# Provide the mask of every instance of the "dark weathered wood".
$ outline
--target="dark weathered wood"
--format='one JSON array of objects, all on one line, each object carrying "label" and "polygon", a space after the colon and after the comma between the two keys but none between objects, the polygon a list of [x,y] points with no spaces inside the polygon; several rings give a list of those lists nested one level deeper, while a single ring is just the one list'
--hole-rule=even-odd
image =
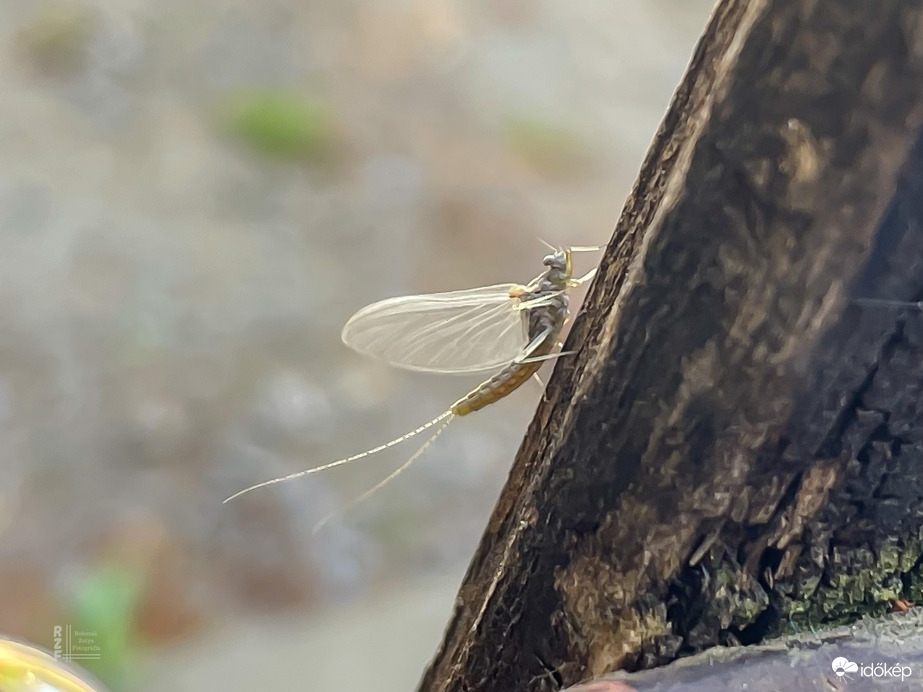
[{"label": "dark weathered wood", "polygon": [[851,305],[854,295],[914,298],[923,294],[923,3],[907,0],[725,0],[716,10],[625,207],[593,287],[566,346],[579,354],[560,360],[461,589],[443,645],[421,682],[423,692],[551,690],[619,668],[647,668],[719,643],[754,642],[802,623],[816,626],[887,608],[900,592],[919,598],[923,441],[917,411],[923,404],[923,315]]}]

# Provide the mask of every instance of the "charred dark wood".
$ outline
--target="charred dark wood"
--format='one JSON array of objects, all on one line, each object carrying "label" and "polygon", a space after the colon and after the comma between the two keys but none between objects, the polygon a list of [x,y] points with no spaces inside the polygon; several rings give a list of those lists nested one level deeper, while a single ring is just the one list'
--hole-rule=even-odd
[{"label": "charred dark wood", "polygon": [[565,348],[579,353],[559,362],[461,589],[444,642],[421,683],[423,692],[552,690],[614,670],[648,668],[724,643],[752,644],[799,627],[821,627],[888,610],[899,597],[922,600],[923,470],[923,313],[855,305],[855,296],[916,300],[923,295],[923,4],[906,0],[726,0],[716,10],[628,200],[593,287]]}]

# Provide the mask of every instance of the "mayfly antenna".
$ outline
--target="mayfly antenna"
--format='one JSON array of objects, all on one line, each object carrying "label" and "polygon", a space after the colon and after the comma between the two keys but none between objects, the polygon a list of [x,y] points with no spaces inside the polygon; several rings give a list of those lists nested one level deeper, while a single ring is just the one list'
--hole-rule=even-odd
[{"label": "mayfly antenna", "polygon": [[541,238],[537,238],[539,242],[546,246],[549,249],[553,252],[558,252],[559,248],[556,247],[547,242]]}]

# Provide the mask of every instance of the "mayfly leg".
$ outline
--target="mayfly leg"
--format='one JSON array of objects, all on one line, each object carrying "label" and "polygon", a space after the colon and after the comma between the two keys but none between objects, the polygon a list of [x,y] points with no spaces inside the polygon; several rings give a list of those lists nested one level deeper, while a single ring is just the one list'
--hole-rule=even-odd
[{"label": "mayfly leg", "polygon": [[[559,350],[555,353],[536,357],[528,357],[520,361],[521,363],[538,362],[568,355],[573,355],[577,353],[577,351],[564,351],[562,342],[558,341],[556,345]],[[537,372],[533,373],[532,377],[544,391],[546,386]]]},{"label": "mayfly leg", "polygon": [[513,361],[513,364],[518,364],[528,362],[527,360],[534,351],[552,334],[553,330],[549,327],[538,334],[523,350]]},{"label": "mayfly leg", "polygon": [[901,307],[913,308],[923,310],[923,301],[903,301],[891,299],[871,298],[858,298],[853,301],[857,304],[868,306]]},{"label": "mayfly leg", "polygon": [[541,362],[564,356],[577,354],[577,351],[559,351],[560,352],[537,356],[524,358],[516,362],[520,363],[530,363]]},{"label": "mayfly leg", "polygon": [[452,418],[452,411],[446,411],[434,419],[403,435],[379,446],[355,455],[319,466],[272,479],[253,485],[235,493],[224,500],[224,504],[254,490],[271,485],[302,477],[311,474],[323,471],[367,457],[394,446],[415,436],[443,420],[449,418],[444,425],[440,427],[438,436]]},{"label": "mayfly leg", "polygon": [[598,267],[595,267],[581,277],[577,279],[572,279],[568,281],[568,287],[577,287],[590,280],[595,276],[598,270]]},{"label": "mayfly leg", "polygon": [[520,301],[515,310],[529,310],[553,304],[555,299],[564,293],[564,291],[558,291],[553,293],[547,294],[539,298]]}]

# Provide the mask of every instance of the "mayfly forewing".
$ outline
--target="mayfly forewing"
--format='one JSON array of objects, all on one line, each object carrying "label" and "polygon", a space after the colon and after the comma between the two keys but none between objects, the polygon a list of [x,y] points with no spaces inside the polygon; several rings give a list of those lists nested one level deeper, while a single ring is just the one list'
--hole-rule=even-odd
[{"label": "mayfly forewing", "polygon": [[344,326],[342,336],[344,342],[356,351],[405,369],[443,373],[473,373],[493,370],[507,363],[517,355],[527,343],[527,324],[521,312],[516,309],[520,301],[515,295],[516,284],[503,284],[460,291],[408,296],[380,301],[358,311]]}]

